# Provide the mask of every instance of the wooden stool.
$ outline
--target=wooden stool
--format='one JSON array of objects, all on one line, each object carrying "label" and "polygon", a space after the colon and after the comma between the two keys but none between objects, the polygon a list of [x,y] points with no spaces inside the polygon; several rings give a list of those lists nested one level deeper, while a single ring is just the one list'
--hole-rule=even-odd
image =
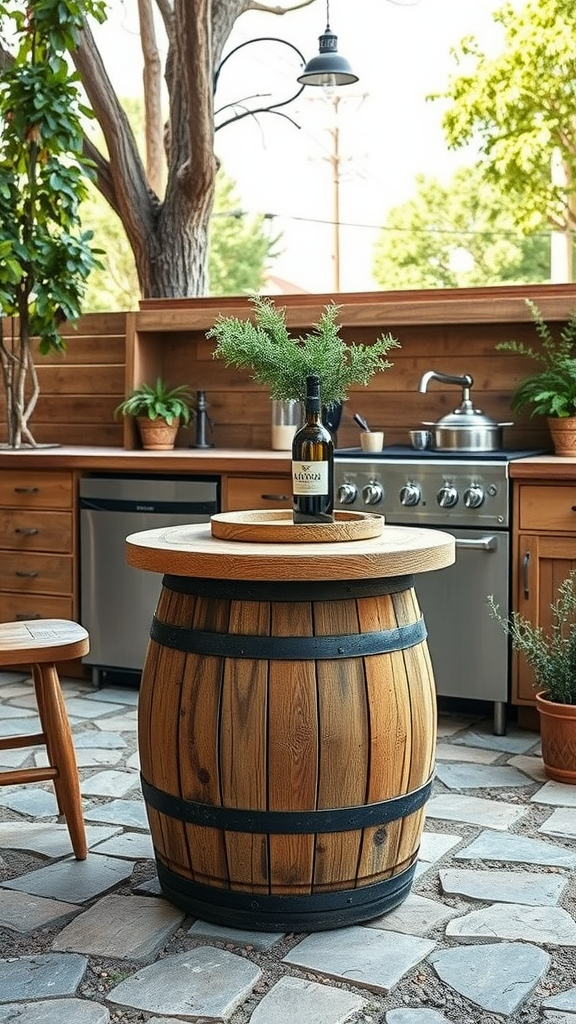
[{"label": "wooden stool", "polygon": [[0,668],[4,666],[27,665],[31,668],[42,732],[29,735],[0,738],[0,750],[34,746],[41,743],[46,746],[49,765],[45,768],[24,768],[0,772],[0,786],[25,784],[53,780],[60,815],[65,817],[76,859],[83,860],[88,855],[76,759],[69,722],[55,662],[75,659],[89,652],[89,635],[82,626],[72,621],[57,619],[40,619],[0,623]]}]

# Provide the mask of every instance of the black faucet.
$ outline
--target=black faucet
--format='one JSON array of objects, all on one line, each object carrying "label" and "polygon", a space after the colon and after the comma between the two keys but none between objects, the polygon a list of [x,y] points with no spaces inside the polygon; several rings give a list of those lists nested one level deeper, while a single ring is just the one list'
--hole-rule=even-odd
[{"label": "black faucet", "polygon": [[190,446],[197,449],[205,449],[214,446],[206,440],[206,425],[208,424],[212,430],[213,425],[207,412],[207,405],[204,391],[198,391],[196,405],[196,440],[194,444]]}]

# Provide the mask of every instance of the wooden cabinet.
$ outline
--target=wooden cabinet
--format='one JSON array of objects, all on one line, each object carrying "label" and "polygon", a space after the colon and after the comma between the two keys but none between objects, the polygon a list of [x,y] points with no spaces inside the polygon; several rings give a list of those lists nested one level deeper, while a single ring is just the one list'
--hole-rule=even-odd
[{"label": "wooden cabinet", "polygon": [[[548,631],[551,624],[551,603],[556,600],[559,585],[576,566],[576,483],[542,481],[528,483],[517,481],[514,485],[515,530],[516,544],[513,578],[514,596],[513,607],[524,617]],[[534,704],[533,673],[522,657],[514,655],[513,702],[520,705]]]},{"label": "wooden cabinet", "polygon": [[292,485],[290,473],[285,475],[252,477],[248,476],[227,477],[224,482],[224,496],[223,501],[225,511],[236,511],[252,509],[281,509],[292,508]]},{"label": "wooden cabinet", "polygon": [[77,618],[76,578],[75,475],[68,471],[46,471],[31,469],[1,469],[0,474],[0,621],[51,617]]}]

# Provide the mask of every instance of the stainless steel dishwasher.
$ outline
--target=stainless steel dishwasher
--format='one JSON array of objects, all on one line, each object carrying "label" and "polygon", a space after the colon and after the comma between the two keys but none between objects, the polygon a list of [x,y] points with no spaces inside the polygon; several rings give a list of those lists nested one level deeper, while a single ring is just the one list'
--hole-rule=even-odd
[{"label": "stainless steel dishwasher", "polygon": [[152,619],[162,584],[162,575],[133,569],[125,561],[125,538],[135,532],[168,526],[207,522],[220,508],[220,478],[210,476],[152,475],[138,474],[123,476],[103,473],[82,478],[80,482],[80,533],[81,621],[90,634],[90,652],[84,659],[85,664],[91,666],[94,685],[100,685],[104,673],[141,673]]}]

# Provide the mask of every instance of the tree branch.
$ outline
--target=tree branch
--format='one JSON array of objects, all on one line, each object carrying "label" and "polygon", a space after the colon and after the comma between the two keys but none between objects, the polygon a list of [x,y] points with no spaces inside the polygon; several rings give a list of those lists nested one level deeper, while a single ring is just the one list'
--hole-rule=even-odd
[{"label": "tree branch", "polygon": [[162,67],[156,37],[152,5],[152,0],[138,0],[141,46],[143,57],[143,82],[145,121],[146,171],[149,185],[158,196],[162,196],[164,181],[164,151],[163,138],[164,130],[161,106],[161,85]]},{"label": "tree branch", "polygon": [[174,38],[174,8],[172,0],[155,0],[158,9],[162,18],[167,37],[170,42],[172,42]]},{"label": "tree branch", "polygon": [[[95,159],[100,173],[106,177],[108,186],[107,199],[121,219],[135,252],[144,251],[151,233],[158,202],[149,189],[144,170],[129,121],[115,94],[89,26],[85,23],[78,46],[72,53],[72,58],[104,135],[109,155],[108,172],[105,176],[105,165],[101,154]],[[130,188],[125,187],[125,182],[130,182]]]},{"label": "tree branch", "polygon": [[289,7],[271,6],[257,2],[257,0],[247,0],[244,10],[246,11],[250,10],[279,15],[283,15],[310,5],[316,0],[304,0]]}]

